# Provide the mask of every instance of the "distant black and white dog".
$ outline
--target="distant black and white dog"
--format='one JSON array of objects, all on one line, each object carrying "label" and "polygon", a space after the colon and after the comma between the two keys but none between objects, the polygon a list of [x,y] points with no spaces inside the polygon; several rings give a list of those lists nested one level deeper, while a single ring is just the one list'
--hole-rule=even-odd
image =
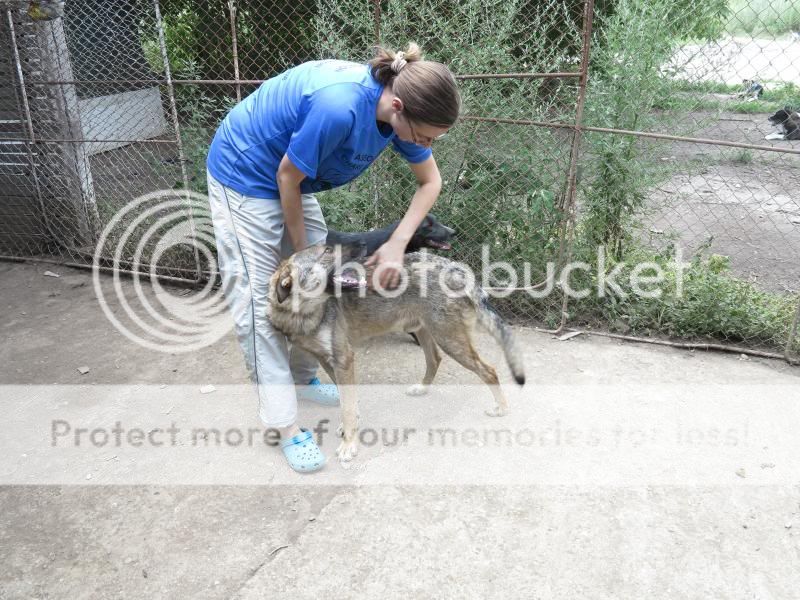
[{"label": "distant black and white dog", "polygon": [[800,113],[794,111],[789,107],[784,107],[768,118],[771,123],[777,126],[783,135],[783,139],[788,140],[800,140]]},{"label": "distant black and white dog", "polygon": [[764,92],[764,88],[757,80],[744,80],[743,82],[741,91],[734,95],[738,98],[745,98],[749,101],[754,101],[760,99]]}]

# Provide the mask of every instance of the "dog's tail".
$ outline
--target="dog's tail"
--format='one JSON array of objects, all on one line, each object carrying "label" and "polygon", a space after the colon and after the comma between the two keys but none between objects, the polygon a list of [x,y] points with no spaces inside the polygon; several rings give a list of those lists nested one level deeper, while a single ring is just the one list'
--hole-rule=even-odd
[{"label": "dog's tail", "polygon": [[477,299],[477,312],[478,320],[496,340],[502,349],[515,381],[522,387],[525,382],[525,376],[522,355],[516,345],[514,334],[508,325],[493,308],[489,303],[485,292],[480,291]]}]

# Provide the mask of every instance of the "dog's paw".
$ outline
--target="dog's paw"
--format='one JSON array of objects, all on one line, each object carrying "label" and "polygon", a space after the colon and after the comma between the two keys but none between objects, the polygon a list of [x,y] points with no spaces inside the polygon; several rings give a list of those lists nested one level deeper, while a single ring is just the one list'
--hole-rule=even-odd
[{"label": "dog's paw", "polygon": [[505,416],[508,412],[508,408],[503,408],[499,406],[496,406],[491,409],[485,411],[485,414],[492,417],[498,417]]},{"label": "dog's paw", "polygon": [[422,384],[415,384],[410,386],[406,390],[406,394],[410,396],[422,396],[427,394],[429,390],[429,386]]},{"label": "dog's paw", "polygon": [[348,442],[343,440],[338,447],[336,452],[339,462],[343,464],[349,463],[358,453],[358,445],[355,440]]}]

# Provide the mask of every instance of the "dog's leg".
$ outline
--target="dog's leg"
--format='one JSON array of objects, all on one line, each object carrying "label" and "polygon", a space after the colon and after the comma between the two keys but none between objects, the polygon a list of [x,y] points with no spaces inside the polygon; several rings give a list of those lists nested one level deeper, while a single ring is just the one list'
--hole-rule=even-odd
[{"label": "dog's leg", "polygon": [[502,416],[508,413],[508,403],[501,389],[495,369],[481,359],[473,345],[470,333],[466,329],[459,332],[444,332],[435,338],[442,350],[463,366],[477,374],[489,387],[494,397],[495,407],[491,410],[484,411],[490,416]]},{"label": "dog's leg", "polygon": [[349,462],[358,454],[358,405],[355,391],[354,358],[352,349],[348,348],[341,357],[337,357],[334,367],[337,384],[339,386],[342,422],[341,426],[342,434],[342,440],[337,450],[338,459],[343,465]]},{"label": "dog's leg", "polygon": [[438,370],[441,360],[441,355],[434,339],[428,330],[423,327],[414,332],[424,352],[426,364],[426,371],[421,384],[416,384],[409,387],[406,394],[416,396],[426,394]]}]

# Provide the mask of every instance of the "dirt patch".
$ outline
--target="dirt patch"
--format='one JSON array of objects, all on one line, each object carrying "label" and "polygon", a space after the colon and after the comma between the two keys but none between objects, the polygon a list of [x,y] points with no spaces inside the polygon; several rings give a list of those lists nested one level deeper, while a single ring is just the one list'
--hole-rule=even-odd
[{"label": "dirt patch", "polygon": [[[800,278],[800,156],[686,142],[650,145],[658,161],[676,164],[674,175],[649,191],[646,211],[642,219],[644,236],[656,247],[663,246],[668,240],[680,245],[686,252],[691,253],[708,244],[708,252],[730,256],[733,271],[739,276],[757,282],[766,289],[783,292],[796,292]],[[704,124],[693,136],[746,143],[768,145],[762,137],[773,130],[763,114],[748,115],[732,113],[715,114],[699,112],[688,115],[687,120]],[[774,146],[800,149],[800,142],[773,142]]]}]

